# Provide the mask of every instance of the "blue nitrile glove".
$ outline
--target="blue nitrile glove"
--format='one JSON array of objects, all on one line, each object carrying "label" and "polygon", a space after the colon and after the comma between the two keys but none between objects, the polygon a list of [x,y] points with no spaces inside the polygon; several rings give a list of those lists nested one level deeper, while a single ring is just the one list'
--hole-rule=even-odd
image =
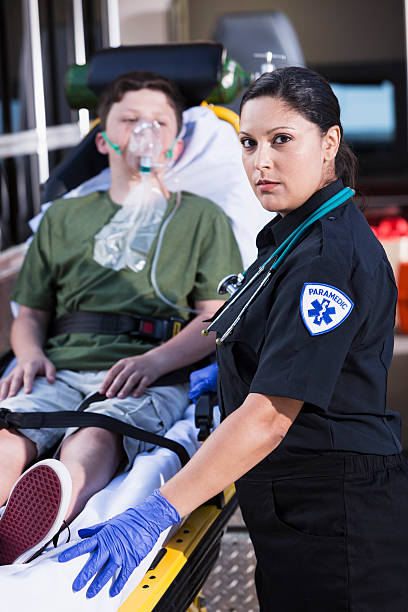
[{"label": "blue nitrile glove", "polygon": [[73,591],[79,591],[96,575],[85,595],[89,598],[93,598],[120,568],[119,574],[111,587],[109,593],[112,597],[117,595],[121,591],[131,574],[147,554],[151,551],[159,536],[165,529],[179,522],[180,517],[176,509],[161,494],[159,490],[155,490],[147,499],[135,508],[130,508],[105,522],[78,531],[80,537],[86,539],[63,551],[57,559],[61,562],[65,562],[87,553],[93,553],[73,582]]},{"label": "blue nitrile glove", "polygon": [[217,391],[217,364],[214,363],[204,368],[195,371],[190,374],[190,390],[188,397],[195,402],[206,391]]}]

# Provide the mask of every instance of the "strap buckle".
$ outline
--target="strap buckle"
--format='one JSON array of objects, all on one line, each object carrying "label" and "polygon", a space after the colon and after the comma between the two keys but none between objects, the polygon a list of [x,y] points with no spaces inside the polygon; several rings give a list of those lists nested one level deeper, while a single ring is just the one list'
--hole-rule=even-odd
[{"label": "strap buckle", "polygon": [[172,317],[168,320],[163,320],[142,316],[144,317],[133,317],[138,324],[135,328],[128,333],[131,335],[144,338],[157,340],[163,342],[175,336],[180,332],[184,325],[184,320]]},{"label": "strap buckle", "polygon": [[129,335],[143,338],[147,339],[162,340],[163,338],[163,322],[157,319],[145,316],[134,316],[130,318],[132,318],[134,322],[134,328],[128,331]]}]

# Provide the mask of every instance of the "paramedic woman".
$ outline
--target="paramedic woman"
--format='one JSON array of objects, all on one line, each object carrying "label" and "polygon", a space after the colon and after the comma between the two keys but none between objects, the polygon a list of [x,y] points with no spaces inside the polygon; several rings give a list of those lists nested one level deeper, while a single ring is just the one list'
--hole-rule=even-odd
[{"label": "paramedic woman", "polygon": [[[404,612],[408,599],[408,529],[408,467],[401,453],[399,416],[385,408],[387,371],[392,355],[396,289],[392,272],[383,250],[351,197],[356,159],[343,141],[338,102],[326,80],[306,68],[289,67],[261,76],[244,95],[241,108],[241,139],[243,162],[253,189],[264,209],[280,213],[257,235],[258,259],[246,273],[239,290],[209,326],[218,336],[219,398],[225,419],[184,469],[138,506],[94,529],[86,530],[83,541],[60,555],[61,562],[93,550],[90,560],[74,582],[74,590],[79,590],[103,567],[88,589],[88,596],[93,596],[120,566],[122,570],[109,592],[116,595],[136,564],[148,553],[161,530],[174,523],[233,481],[257,556],[256,583],[261,612]],[[278,261],[277,251],[302,226],[304,230],[270,273],[271,264]],[[122,553],[114,540],[126,531],[127,537],[121,535]],[[252,282],[260,267],[275,254]]]}]

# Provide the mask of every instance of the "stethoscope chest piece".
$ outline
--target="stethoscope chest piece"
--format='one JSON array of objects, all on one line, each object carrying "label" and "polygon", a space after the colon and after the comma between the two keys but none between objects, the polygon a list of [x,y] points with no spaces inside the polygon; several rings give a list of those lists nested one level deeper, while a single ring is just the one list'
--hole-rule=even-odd
[{"label": "stethoscope chest piece", "polygon": [[219,284],[217,288],[217,293],[220,295],[224,295],[227,293],[232,296],[237,292],[241,285],[244,279],[244,275],[241,273],[237,275],[235,274],[231,274],[222,279]]}]

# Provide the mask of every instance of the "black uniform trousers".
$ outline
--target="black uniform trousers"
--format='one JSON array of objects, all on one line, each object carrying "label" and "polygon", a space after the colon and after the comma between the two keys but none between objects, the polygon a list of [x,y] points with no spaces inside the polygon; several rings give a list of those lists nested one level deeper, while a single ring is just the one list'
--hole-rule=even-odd
[{"label": "black uniform trousers", "polygon": [[337,453],[333,455],[305,456],[280,462],[275,465],[267,458],[236,483],[239,501],[256,553],[257,565],[255,578],[261,612],[408,612],[408,461],[401,455],[380,456]]}]

